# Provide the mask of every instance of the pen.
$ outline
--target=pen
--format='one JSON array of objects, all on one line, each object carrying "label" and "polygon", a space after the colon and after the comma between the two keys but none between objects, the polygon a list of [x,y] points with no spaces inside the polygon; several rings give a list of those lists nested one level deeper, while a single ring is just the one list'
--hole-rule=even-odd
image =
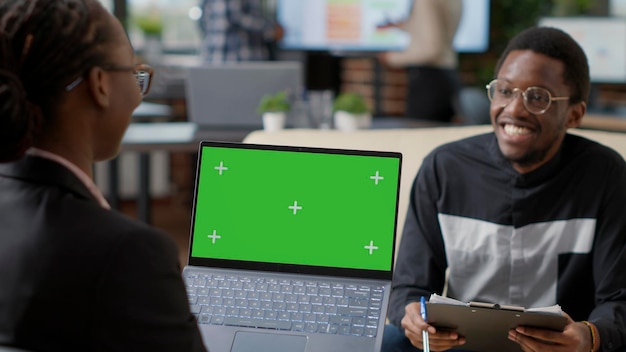
[{"label": "pen", "polygon": [[[423,345],[423,351],[426,352],[430,352],[429,343],[429,337],[427,329],[422,331]],[[422,296],[420,301],[421,305],[420,304],[421,315],[424,321],[427,321],[426,305],[426,301],[424,296]]]}]

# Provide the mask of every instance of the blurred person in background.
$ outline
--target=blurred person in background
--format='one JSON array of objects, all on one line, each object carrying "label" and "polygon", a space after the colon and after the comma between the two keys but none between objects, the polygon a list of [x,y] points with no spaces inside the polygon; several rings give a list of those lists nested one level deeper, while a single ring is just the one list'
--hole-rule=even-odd
[{"label": "blurred person in background", "polygon": [[410,40],[407,48],[403,51],[381,53],[378,58],[382,64],[391,68],[402,68],[407,70],[406,117],[445,122],[450,122],[457,112],[455,107],[461,85],[457,70],[458,60],[453,44],[454,37],[460,21],[462,12],[462,0],[414,0],[411,9],[409,18],[405,22],[393,23],[379,26],[380,31],[389,28],[398,28],[408,33]]},{"label": "blurred person in background", "polygon": [[199,22],[203,36],[200,53],[205,63],[216,63],[246,61],[263,61],[272,59],[272,46],[284,36],[283,27],[265,13],[261,0],[202,0],[201,7],[203,13]]}]

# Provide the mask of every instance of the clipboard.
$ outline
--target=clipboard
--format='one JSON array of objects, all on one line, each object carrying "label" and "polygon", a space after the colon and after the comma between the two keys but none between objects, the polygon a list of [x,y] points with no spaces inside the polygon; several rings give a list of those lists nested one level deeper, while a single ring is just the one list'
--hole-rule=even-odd
[{"label": "clipboard", "polygon": [[542,312],[526,312],[523,307],[507,306],[477,302],[471,302],[466,305],[461,305],[427,302],[427,311],[428,323],[442,330],[455,331],[466,338],[466,344],[457,347],[462,350],[486,352],[522,351],[518,344],[508,339],[509,330],[521,325],[548,329],[561,332],[567,324],[565,316]]}]

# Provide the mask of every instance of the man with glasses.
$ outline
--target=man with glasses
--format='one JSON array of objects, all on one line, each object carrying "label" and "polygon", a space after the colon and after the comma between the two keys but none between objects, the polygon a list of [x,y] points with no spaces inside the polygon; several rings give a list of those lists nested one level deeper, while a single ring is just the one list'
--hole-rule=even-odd
[{"label": "man with glasses", "polygon": [[422,348],[422,330],[429,331],[430,350],[462,349],[465,338],[455,333],[440,331],[424,322],[420,315],[420,298],[435,293],[464,301],[478,301],[527,307],[543,307],[559,304],[570,320],[562,333],[527,327],[510,330],[508,337],[527,351],[625,351],[626,346],[626,218],[622,213],[626,202],[626,164],[618,153],[598,143],[567,133],[567,129],[578,127],[586,111],[586,103],[589,93],[589,74],[586,56],[580,47],[568,34],[554,28],[534,27],[519,34],[508,44],[495,69],[496,79],[487,85],[487,93],[491,101],[490,114],[494,132],[440,146],[426,157],[415,180],[396,264],[389,313],[391,324],[386,327],[382,351],[413,351]]}]

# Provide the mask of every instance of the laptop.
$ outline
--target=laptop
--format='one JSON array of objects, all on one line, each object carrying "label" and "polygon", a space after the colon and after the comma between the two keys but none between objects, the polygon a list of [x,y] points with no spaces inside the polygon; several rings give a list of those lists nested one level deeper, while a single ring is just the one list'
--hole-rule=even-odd
[{"label": "laptop", "polygon": [[248,144],[204,141],[200,143],[192,218],[188,264],[183,271],[192,311],[196,316],[207,348],[213,352],[272,351],[297,352],[380,351],[392,276],[401,165],[401,153]]},{"label": "laptop", "polygon": [[273,94],[279,91],[286,91],[290,95],[296,94],[303,86],[303,71],[301,62],[289,61],[270,61],[266,62],[247,62],[207,65],[188,68],[186,80],[186,95],[189,119],[198,125],[200,129],[262,129],[262,120],[256,109],[260,101],[265,94]]}]

